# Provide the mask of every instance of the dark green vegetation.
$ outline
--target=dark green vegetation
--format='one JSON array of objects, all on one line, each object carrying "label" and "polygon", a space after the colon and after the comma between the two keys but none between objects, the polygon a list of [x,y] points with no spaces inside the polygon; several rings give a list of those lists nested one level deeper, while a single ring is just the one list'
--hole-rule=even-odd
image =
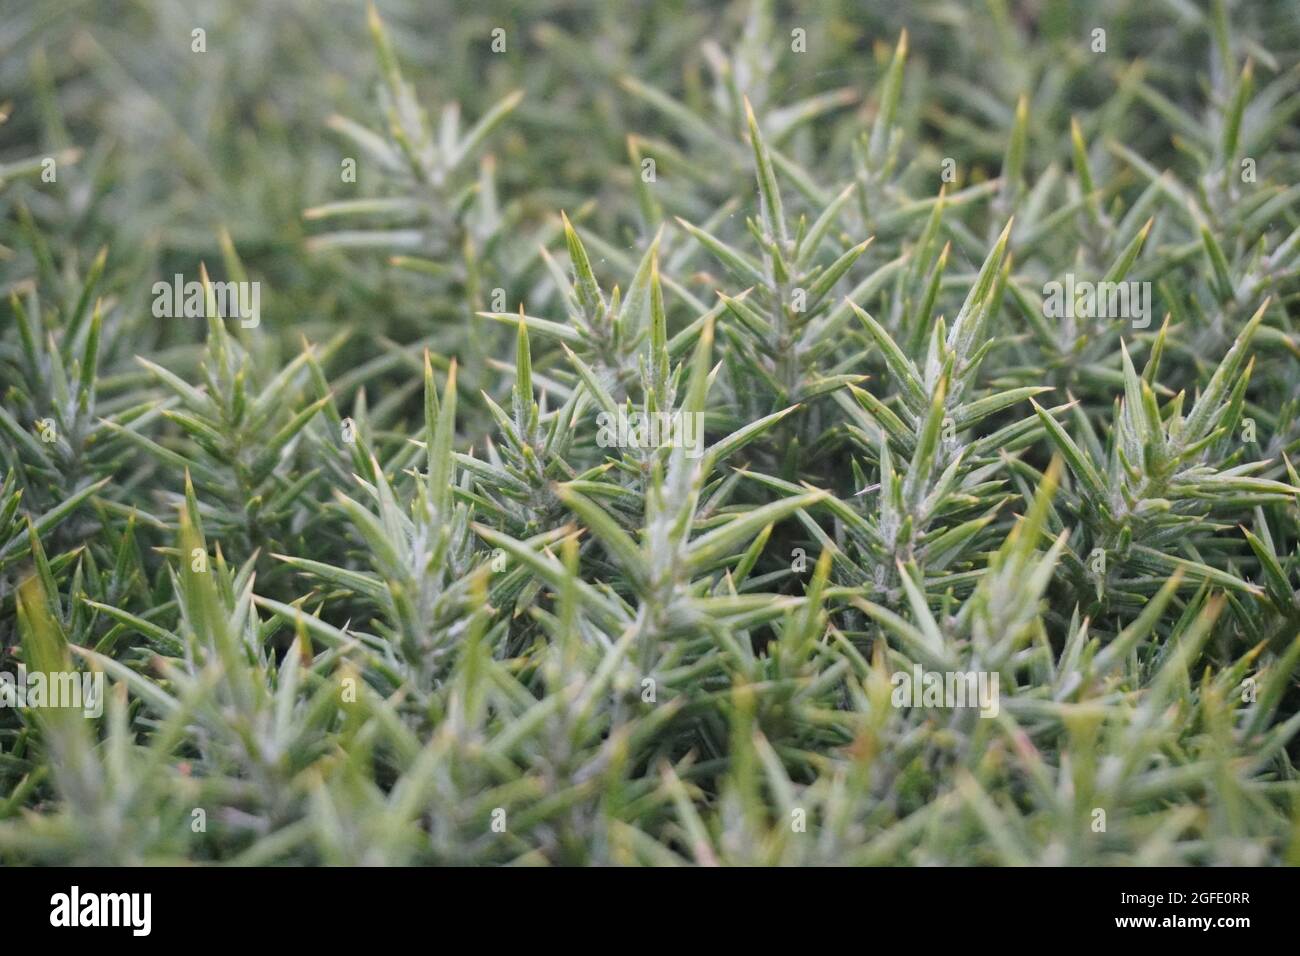
[{"label": "dark green vegetation", "polygon": [[[0,671],[102,670],[104,714],[0,709],[0,861],[321,863],[1281,863],[1300,859],[1300,549],[1300,331],[1300,27],[1294,2],[768,3],[382,3],[382,21],[359,4],[277,0],[213,3],[15,3],[0,16],[0,316]],[[892,706],[891,675],[914,667],[997,675],[998,716],[968,708]],[[154,282],[258,282],[258,322],[208,316],[155,318]],[[600,426],[630,411],[702,417],[703,448],[609,446]],[[1105,317],[1054,307],[1049,282],[1148,289],[1150,313]]]}]

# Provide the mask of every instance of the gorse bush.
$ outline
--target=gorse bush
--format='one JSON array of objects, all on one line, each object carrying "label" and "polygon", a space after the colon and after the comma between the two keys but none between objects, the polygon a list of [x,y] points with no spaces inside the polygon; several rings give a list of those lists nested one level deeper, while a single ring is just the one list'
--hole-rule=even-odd
[{"label": "gorse bush", "polygon": [[1300,478],[1292,462],[1300,445],[1300,25],[1292,2],[844,4],[535,3],[316,5],[277,3],[29,5],[0,19],[5,124],[0,127],[0,381],[0,859],[6,863],[727,864],[1276,864],[1300,861]]}]

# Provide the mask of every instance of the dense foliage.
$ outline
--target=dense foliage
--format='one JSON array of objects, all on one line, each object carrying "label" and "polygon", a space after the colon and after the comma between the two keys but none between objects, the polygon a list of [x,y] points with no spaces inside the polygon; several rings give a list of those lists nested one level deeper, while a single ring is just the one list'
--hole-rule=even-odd
[{"label": "dense foliage", "polygon": [[[0,671],[104,673],[102,715],[55,707],[0,708],[0,862],[969,864],[1300,862],[1300,474],[1300,21],[1293,0],[732,3],[478,2],[240,0],[218,3],[19,3],[0,16]],[[895,676],[917,671],[995,676],[997,711],[897,699]],[[1107,284],[1134,295],[1118,316],[1073,296]],[[697,441],[653,442],[626,422],[672,422]],[[257,311],[232,312],[233,289],[256,289]]]}]

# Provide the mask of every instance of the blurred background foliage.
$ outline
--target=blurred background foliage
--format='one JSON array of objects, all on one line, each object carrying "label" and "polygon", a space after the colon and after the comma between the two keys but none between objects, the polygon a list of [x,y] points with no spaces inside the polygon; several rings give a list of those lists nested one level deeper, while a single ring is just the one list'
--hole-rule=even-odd
[{"label": "blurred background foliage", "polygon": [[[432,115],[450,102],[475,119],[515,89],[527,95],[488,145],[511,240],[524,248],[562,209],[618,250],[630,251],[649,228],[638,208],[628,137],[657,162],[656,201],[665,213],[701,222],[748,178],[743,119],[729,83],[748,94],[760,118],[832,91],[845,94],[810,122],[790,122],[773,143],[808,170],[847,170],[856,138],[877,113],[876,90],[904,28],[911,46],[898,115],[916,194],[931,196],[939,159],[952,157],[964,184],[998,176],[1018,95],[1030,93],[1029,180],[1070,161],[1069,117],[1109,104],[1091,123],[1159,169],[1190,170],[1195,159],[1178,149],[1179,116],[1200,117],[1213,43],[1205,5],[1178,2],[776,3],[753,16],[749,3],[383,2],[378,5],[408,80]],[[269,336],[293,352],[302,334],[320,340],[344,322],[354,322],[357,340],[454,343],[466,328],[465,315],[430,297],[428,280],[388,268],[383,254],[310,257],[302,246],[313,229],[302,210],[330,200],[401,194],[374,163],[361,162],[355,185],[340,182],[339,163],[357,151],[326,126],[331,115],[377,120],[378,64],[366,39],[364,6],[350,0],[231,0],[221,2],[9,2],[0,32],[0,89],[10,117],[0,129],[0,154],[7,163],[74,149],[80,156],[55,185],[18,179],[0,197],[6,228],[14,228],[19,205],[70,262],[56,266],[84,270],[100,247],[109,245],[114,290],[134,312],[151,284],[134,278],[196,273],[198,261],[222,262],[221,230],[227,230],[248,273],[264,280]],[[1287,81],[1276,97],[1295,102],[1296,12],[1286,2],[1229,4],[1234,62],[1254,56],[1260,71]],[[1290,169],[1298,143],[1293,108],[1283,112],[1261,169]],[[35,275],[37,266],[24,244],[10,240],[3,264],[4,294]],[[193,343],[202,329],[167,324],[143,330],[155,348]],[[703,122],[689,129],[657,107],[654,96],[671,98]],[[1089,30],[1102,22],[1107,28],[1108,53],[1099,57],[1088,48]],[[535,291],[524,274],[507,292],[511,309]],[[791,30],[806,30],[806,53],[790,55]],[[191,52],[191,31],[207,30],[207,53]],[[506,51],[492,52],[491,30],[505,30]]]}]

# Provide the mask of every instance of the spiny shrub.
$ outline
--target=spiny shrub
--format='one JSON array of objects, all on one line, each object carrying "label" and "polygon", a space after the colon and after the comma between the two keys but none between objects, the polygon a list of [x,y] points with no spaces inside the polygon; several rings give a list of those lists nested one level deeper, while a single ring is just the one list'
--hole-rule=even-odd
[{"label": "spiny shrub", "polygon": [[0,144],[0,465],[0,860],[7,863],[744,864],[1274,864],[1300,861],[1300,478],[1292,462],[1300,442],[1300,35],[1292,2],[848,4],[530,3],[345,5],[325,19],[306,1],[28,6],[0,28],[6,98]]}]

